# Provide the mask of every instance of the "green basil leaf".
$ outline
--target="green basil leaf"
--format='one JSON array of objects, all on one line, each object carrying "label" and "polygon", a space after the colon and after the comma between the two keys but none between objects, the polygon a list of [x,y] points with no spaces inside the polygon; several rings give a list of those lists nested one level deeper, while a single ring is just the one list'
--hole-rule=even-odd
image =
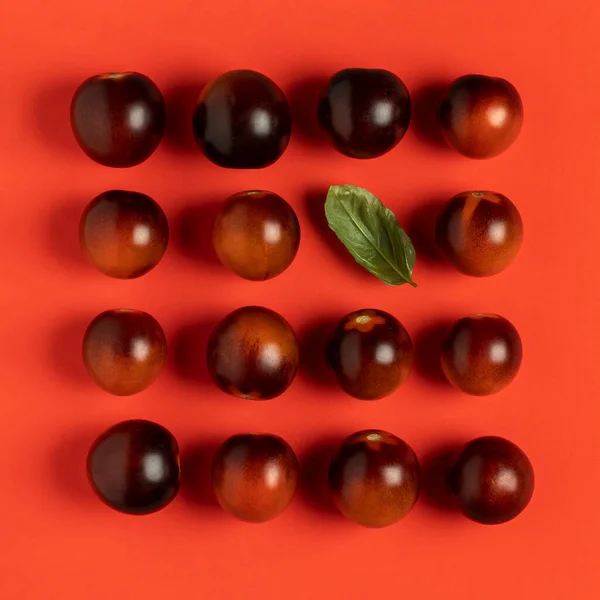
[{"label": "green basil leaf", "polygon": [[412,277],[416,256],[412,241],[399,225],[393,212],[382,204],[380,200],[367,190],[353,185],[330,186],[325,204],[325,211],[328,224],[358,263],[386,284],[394,286],[407,283],[415,287]]}]

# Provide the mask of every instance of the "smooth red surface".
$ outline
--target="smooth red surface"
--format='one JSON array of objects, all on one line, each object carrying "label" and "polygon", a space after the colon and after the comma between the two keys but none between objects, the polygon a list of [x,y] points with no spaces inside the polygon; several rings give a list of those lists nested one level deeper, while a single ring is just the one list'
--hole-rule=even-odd
[{"label": "smooth red surface", "polygon": [[[0,597],[4,600],[186,599],[363,599],[371,596],[454,600],[587,600],[600,596],[598,573],[600,417],[598,226],[600,214],[600,95],[594,78],[600,59],[597,31],[600,5],[590,0],[539,4],[513,0],[496,3],[466,0],[407,3],[378,0],[368,3],[266,0],[103,2],[22,0],[1,3],[0,169],[2,182],[0,331],[1,399]],[[431,477],[416,508],[399,524],[376,532],[358,527],[322,505],[328,450],[349,434],[365,428],[383,428],[406,440],[418,453],[425,475],[439,465],[438,453],[481,435],[505,436],[526,451],[536,471],[536,491],[529,507],[515,521],[492,528],[473,523],[433,499]],[[253,68],[272,78],[290,98],[295,128],[289,148],[275,165],[263,171],[228,171],[212,165],[195,146],[189,121],[201,85],[233,68]],[[170,118],[165,140],[149,160],[133,169],[115,171],[91,162],[78,147],[68,128],[71,93],[88,75],[111,70],[137,70],[150,76],[164,92]],[[184,482],[180,496],[162,512],[137,519],[103,507],[85,480],[85,458],[89,445],[106,427],[128,418],[148,418],[172,430],[181,447]],[[203,366],[204,345],[211,328],[232,309],[249,304],[265,305],[288,318],[303,343],[304,367],[287,393],[271,402],[250,402],[228,397],[214,387]],[[415,116],[406,136],[393,151],[374,161],[354,161],[336,152],[316,127],[317,85],[339,69],[355,66],[387,68],[403,79],[413,96]],[[418,348],[414,372],[396,394],[377,402],[363,403],[344,395],[318,359],[322,334],[313,330],[367,305],[393,313],[406,327]],[[278,519],[257,527],[241,523],[220,510],[210,495],[209,464],[213,449],[231,434],[252,431],[273,432],[290,442],[304,468],[297,497]],[[158,267],[137,281],[115,281],[99,273],[82,258],[77,241],[79,217],[89,199],[109,188],[146,192],[164,208],[172,227],[172,243]],[[220,265],[210,252],[210,220],[225,197],[246,189],[270,189],[288,200],[301,219],[302,240],[296,261],[279,277],[264,283],[245,282]],[[505,193],[518,207],[526,227],[522,251],[507,271],[484,280],[465,277],[432,257],[433,242],[422,228],[432,231],[437,209],[459,191],[481,188]],[[469,71],[506,77],[518,88],[525,106],[524,128],[515,144],[500,157],[485,162],[468,160],[434,141],[431,100],[440,86]],[[416,288],[389,288],[357,267],[324,226],[322,205],[328,184],[354,183],[370,189],[392,208],[417,244]],[[163,324],[170,346],[168,364],[155,385],[133,398],[112,397],[93,385],[80,360],[80,345],[85,326],[100,311],[125,306],[150,312]],[[439,375],[434,348],[440,325],[475,312],[499,312],[516,325],[525,344],[522,369],[513,384],[493,398],[472,398],[452,389]]]}]

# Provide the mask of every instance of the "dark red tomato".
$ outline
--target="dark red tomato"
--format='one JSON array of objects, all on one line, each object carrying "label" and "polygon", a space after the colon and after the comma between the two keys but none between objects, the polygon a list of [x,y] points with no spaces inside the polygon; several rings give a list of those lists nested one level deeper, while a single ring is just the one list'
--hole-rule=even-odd
[{"label": "dark red tomato", "polygon": [[394,74],[386,70],[353,68],[340,71],[331,78],[327,89],[319,104],[318,111],[319,120],[322,126],[330,135],[336,148],[342,153],[355,158],[373,158],[386,153],[396,146],[404,136],[408,128],[411,115],[411,102],[409,93],[403,82]]},{"label": "dark red tomato", "polygon": [[437,221],[436,237],[439,247],[446,256],[462,273],[473,276],[489,276],[501,272],[514,260],[520,249],[523,237],[523,224],[517,208],[506,196],[492,192],[464,192],[453,197]]},{"label": "dark red tomato", "polygon": [[489,395],[499,392],[513,381],[519,370],[522,359],[522,342],[516,328],[506,319],[498,315],[488,314],[480,314],[463,318],[455,323],[443,344],[441,361],[443,370],[448,380],[459,389],[471,395]]},{"label": "dark red tomato", "polygon": [[118,190],[112,190],[101,194],[92,200],[85,209],[80,222],[80,242],[83,250],[88,258],[102,273],[115,278],[128,279],[142,276],[156,266],[166,251],[169,238],[169,229],[166,217],[160,206],[150,197],[141,193]]},{"label": "dark red tomato", "polygon": [[349,395],[364,400],[375,400],[390,394],[407,379],[411,369],[413,360],[413,344],[407,331],[397,319],[386,312],[374,309],[364,309],[349,314],[341,319],[327,348],[327,358],[341,386]]},{"label": "dark red tomato", "polygon": [[147,514],[160,510],[169,504],[178,493],[180,482],[179,451],[177,442],[171,433],[163,427],[153,422],[142,420],[130,420],[115,425],[99,436],[90,449],[87,459],[87,471],[89,480],[96,493],[106,504],[118,511],[131,514]]},{"label": "dark red tomato", "polygon": [[267,400],[281,395],[291,384],[297,372],[299,364],[299,350],[297,340],[293,330],[286,320],[275,312],[264,307],[250,306],[238,309],[227,316],[213,331],[209,339],[207,350],[207,366],[211,376],[220,389],[234,396],[255,400]]},{"label": "dark red tomato", "polygon": [[294,210],[283,198],[271,192],[261,191],[248,191],[233,195],[225,203],[216,220],[213,231],[213,245],[221,262],[239,276],[252,281],[260,281],[270,279],[284,272],[295,258],[300,242],[300,226]]},{"label": "dark red tomato", "polygon": [[142,391],[148,387],[156,380],[163,368],[166,358],[167,348],[165,335],[159,323],[150,315],[145,312],[127,309],[118,309],[103,312],[92,321],[85,332],[83,343],[83,359],[89,373],[98,385],[109,393],[121,396],[131,395]]},{"label": "dark red tomato", "polygon": [[71,106],[71,126],[76,139],[82,149],[92,160],[109,167],[132,167],[146,160],[157,148],[163,136],[166,120],[164,99],[158,87],[147,77],[138,73],[109,73],[94,76],[86,80],[76,91]]},{"label": "dark red tomato", "polygon": [[465,446],[450,474],[449,481],[450,487],[457,497],[463,513],[472,520],[485,524],[498,524],[511,520],[521,513],[529,503],[533,495],[535,481],[533,468],[526,454],[515,444],[501,437],[488,436],[475,439]]},{"label": "dark red tomato", "polygon": [[241,434],[233,436],[224,442],[214,458],[212,466],[212,483],[215,494],[221,506],[227,511],[243,521],[260,523],[272,519],[282,513],[292,500],[295,494],[298,479],[299,465],[295,454],[289,444],[278,436],[266,434]]},{"label": "dark red tomato", "polygon": [[287,100],[280,88],[269,78],[257,72],[248,70],[237,70],[224,73],[203,89],[193,115],[193,131],[198,144],[208,158],[217,165],[230,168],[259,168],[266,167],[278,160],[287,147],[291,133],[291,114]]},{"label": "dark red tomato", "polygon": [[417,457],[411,447],[402,440],[390,433],[379,430],[368,430],[358,432],[345,439],[339,451],[330,464],[329,473],[329,484],[336,506],[345,517],[367,527],[379,528],[392,525],[407,515],[416,503],[420,488],[420,467]]},{"label": "dark red tomato", "polygon": [[523,121],[523,106],[521,98],[515,87],[505,79],[480,75],[466,75],[456,80],[451,86],[441,106],[440,116],[443,132],[449,144],[459,152],[468,157],[478,159],[492,158],[502,153],[510,147],[519,135]]}]

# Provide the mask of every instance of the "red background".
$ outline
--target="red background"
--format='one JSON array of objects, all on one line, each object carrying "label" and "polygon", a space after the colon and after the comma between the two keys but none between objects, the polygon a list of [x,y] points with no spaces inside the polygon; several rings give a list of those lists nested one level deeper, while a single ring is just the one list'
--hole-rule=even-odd
[{"label": "red background", "polygon": [[[115,1],[18,0],[0,6],[1,87],[0,168],[2,183],[0,332],[1,398],[0,595],[4,600],[211,598],[287,599],[387,597],[501,599],[585,599],[598,596],[599,393],[597,237],[600,148],[598,84],[600,4],[590,0],[485,3],[478,0],[352,3],[344,0]],[[381,531],[365,530],[341,519],[325,505],[321,480],[326,450],[351,432],[370,427],[389,429],[413,445],[429,474],[445,449],[479,435],[498,434],[513,440],[528,453],[536,470],[537,488],[531,505],[516,521],[495,528],[476,525],[438,504],[428,482],[420,503],[403,522]],[[188,124],[195,97],[206,82],[232,68],[253,68],[270,76],[284,89],[293,107],[296,132],[283,159],[267,170],[230,172],[211,165],[193,145]],[[165,141],[151,160],[131,170],[112,170],[92,163],[77,147],[68,128],[68,106],[75,87],[94,72],[137,70],[153,78],[166,95],[170,124]],[[302,342],[306,363],[289,392],[272,402],[254,403],[223,396],[208,380],[203,366],[195,375],[190,366],[203,354],[207,331],[230,310],[250,303],[275,308],[292,323]],[[85,454],[95,436],[117,421],[136,416],[158,421],[177,435],[182,451],[185,489],[165,511],[145,518],[128,517],[105,508],[90,491],[84,472]],[[317,85],[337,70],[352,66],[386,67],[399,75],[411,90],[416,114],[408,135],[395,150],[378,160],[360,162],[340,156],[315,133],[313,114]],[[208,459],[214,446],[234,432],[266,430],[287,438],[316,479],[306,476],[294,504],[279,518],[260,527],[239,523],[216,507],[207,488]],[[336,388],[318,360],[322,328],[351,310],[369,306],[391,311],[404,323],[417,345],[419,361],[407,383],[390,398],[374,403],[355,402]],[[77,242],[78,217],[91,197],[112,187],[148,192],[163,206],[170,220],[173,242],[159,267],[139,280],[124,283],[103,276],[82,261]],[[210,219],[225,196],[251,187],[272,190],[289,199],[301,221],[303,238],[297,259],[285,274],[267,283],[244,282],[217,264],[210,253]],[[427,233],[438,205],[460,191],[481,188],[503,192],[517,204],[525,224],[525,242],[518,260],[503,274],[484,280],[463,277],[432,257]],[[479,163],[457,156],[438,144],[432,124],[432,101],[440,85],[468,72],[505,76],[521,91],[526,111],[524,129],[516,144],[498,159]],[[417,245],[416,288],[389,288],[359,269],[325,228],[321,210],[326,190],[331,183],[352,183],[370,189],[392,208]],[[79,345],[86,325],[99,311],[120,306],[147,310],[163,324],[170,343],[169,364],[154,387],[132,398],[111,397],[93,385],[82,368]],[[512,320],[522,335],[526,354],[519,377],[505,392],[490,398],[471,398],[452,390],[437,377],[435,344],[441,325],[471,312],[497,312]]]}]

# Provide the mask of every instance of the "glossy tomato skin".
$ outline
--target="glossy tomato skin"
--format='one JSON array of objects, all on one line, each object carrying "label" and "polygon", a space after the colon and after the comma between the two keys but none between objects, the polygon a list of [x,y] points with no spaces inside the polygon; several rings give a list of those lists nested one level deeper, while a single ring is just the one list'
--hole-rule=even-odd
[{"label": "glossy tomato skin", "polygon": [[144,75],[132,72],[130,73],[109,73],[93,76],[83,82],[75,92],[71,105],[71,126],[75,137],[82,150],[93,160],[105,166],[122,168],[135,166],[149,158],[157,148],[163,136],[166,122],[166,112],[163,96],[154,82]]},{"label": "glossy tomato skin", "polygon": [[535,479],[532,465],[525,453],[513,443],[501,437],[489,436],[474,439],[465,446],[449,476],[449,486],[456,495],[462,511],[468,518],[483,524],[499,524],[511,520],[520,514],[528,505],[533,495],[535,484]]},{"label": "glossy tomato skin", "polygon": [[416,455],[408,444],[391,433],[379,430],[366,430],[355,433],[346,438],[330,464],[328,478],[329,485],[335,505],[345,517],[366,527],[379,528],[394,524],[408,514],[418,499],[420,487],[420,466]]},{"label": "glossy tomato skin", "polygon": [[521,130],[523,121],[523,104],[519,93],[511,83],[501,78],[478,75],[465,75],[452,83],[440,108],[440,121],[445,138],[452,147],[465,156],[476,159],[485,159],[495,157],[507,150],[517,138]]},{"label": "glossy tomato skin", "polygon": [[80,219],[80,244],[87,258],[97,269],[108,276],[123,279],[137,278],[148,272],[158,264],[166,251],[169,239],[169,229],[166,217],[160,206],[150,197],[142,193],[119,190],[112,190],[100,194],[89,203]]},{"label": "glossy tomato skin", "polygon": [[461,193],[452,198],[439,217],[436,227],[436,238],[438,246],[459,271],[467,275],[479,277],[490,276],[501,272],[511,264],[521,248],[523,237],[523,222],[516,206],[505,196],[496,192],[479,191]]},{"label": "glossy tomato skin", "polygon": [[269,166],[279,159],[285,150],[289,142],[292,126],[291,114],[286,97],[278,86],[266,76],[252,70],[236,70],[222,74],[203,89],[193,114],[193,131],[199,147],[212,162],[222,167],[240,169],[261,168]]},{"label": "glossy tomato skin", "polygon": [[213,246],[221,262],[239,276],[252,281],[263,281],[277,276],[287,269],[295,258],[300,242],[300,227],[295,211],[283,198],[271,192],[263,191],[246,191],[234,195],[227,199],[215,222],[213,230]]},{"label": "glossy tomato skin", "polygon": [[443,343],[441,361],[443,370],[449,382],[467,394],[482,396],[493,394],[502,390],[514,380],[520,368],[522,360],[522,343],[518,331],[506,318],[493,314],[478,314],[463,318],[456,322]]},{"label": "glossy tomato skin", "polygon": [[180,482],[179,449],[176,440],[168,430],[158,424],[144,420],[128,420],[115,425],[99,436],[90,449],[87,460],[87,473],[91,486],[103,502],[117,511],[139,515],[155,512],[167,506],[176,496],[179,490]]},{"label": "glossy tomato skin", "polygon": [[375,158],[392,150],[404,136],[409,126],[411,115],[411,99],[407,88],[397,76],[387,70],[351,68],[340,71],[331,78],[327,89],[319,102],[318,115],[321,126],[329,133],[337,150],[346,155],[355,158]]},{"label": "glossy tomato skin", "polygon": [[84,335],[83,346],[83,361],[90,375],[101,388],[114,395],[125,396],[139,393],[151,385],[158,377],[166,361],[167,347],[165,335],[159,323],[150,315],[144,312],[128,309],[113,309],[99,314],[89,325]]},{"label": "glossy tomato skin", "polygon": [[406,380],[412,367],[414,351],[411,339],[407,331],[395,317],[388,313],[375,309],[364,309],[350,313],[342,318],[336,328],[327,348],[327,359],[335,374],[340,385],[349,395],[362,400],[374,400],[382,398],[390,394]]},{"label": "glossy tomato skin", "polygon": [[221,390],[236,397],[254,400],[266,400],[274,398],[286,391],[295,377],[299,364],[299,350],[297,340],[293,330],[289,324],[281,315],[267,308],[255,306],[249,306],[235,310],[216,326],[209,339],[207,350],[207,362],[208,370],[213,380]]},{"label": "glossy tomato skin", "polygon": [[273,519],[283,512],[291,502],[295,494],[298,480],[299,468],[298,461],[294,452],[287,442],[275,435],[254,433],[235,435],[226,440],[216,453],[212,465],[212,486],[218,501],[222,508],[243,521],[259,523]]}]

